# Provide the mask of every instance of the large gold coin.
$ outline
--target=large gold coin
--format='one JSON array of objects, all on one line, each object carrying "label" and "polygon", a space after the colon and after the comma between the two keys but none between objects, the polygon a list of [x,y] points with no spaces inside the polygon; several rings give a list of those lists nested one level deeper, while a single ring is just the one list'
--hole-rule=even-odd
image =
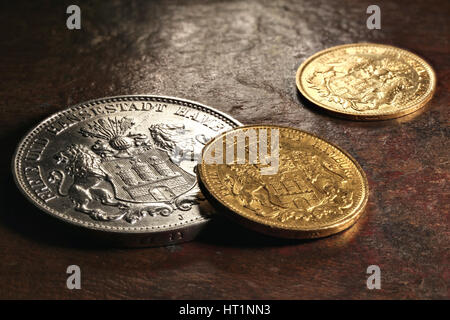
[{"label": "large gold coin", "polygon": [[297,72],[296,79],[297,86],[302,95],[316,105],[322,107],[338,116],[362,120],[379,120],[399,117],[413,112],[424,106],[432,97],[436,87],[436,76],[431,66],[421,58],[414,54],[405,50],[386,45],[366,43],[337,46],[318,52],[302,63]]},{"label": "large gold coin", "polygon": [[365,174],[357,162],[347,153],[338,147],[316,136],[294,128],[262,125],[258,126],[245,126],[228,131],[216,137],[204,147],[198,171],[201,187],[212,204],[220,208],[222,212],[243,225],[254,230],[274,236],[289,238],[316,238],[330,235],[350,227],[362,214],[368,199],[368,184]]}]

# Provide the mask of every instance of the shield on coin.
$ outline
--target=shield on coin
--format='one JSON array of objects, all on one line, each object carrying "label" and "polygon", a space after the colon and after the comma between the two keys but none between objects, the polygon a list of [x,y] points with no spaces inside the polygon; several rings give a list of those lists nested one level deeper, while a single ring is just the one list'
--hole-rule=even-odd
[{"label": "shield on coin", "polygon": [[116,158],[107,160],[102,163],[102,167],[108,175],[111,181],[114,186],[117,199],[129,202],[141,203],[162,202],[170,202],[192,188],[196,182],[196,178],[182,169],[170,160],[167,152],[156,149],[145,150],[141,153],[125,158]]}]

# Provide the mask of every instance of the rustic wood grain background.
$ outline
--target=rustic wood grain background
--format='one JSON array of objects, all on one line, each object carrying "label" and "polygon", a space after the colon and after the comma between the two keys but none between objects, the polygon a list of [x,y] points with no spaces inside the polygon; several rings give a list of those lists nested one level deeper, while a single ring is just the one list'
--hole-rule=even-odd
[{"label": "rustic wood grain background", "polygon": [[[270,1],[193,1],[78,1],[82,14],[81,30],[67,30],[66,25],[68,1],[2,1],[0,14],[1,72],[0,95],[1,182],[0,215],[0,298],[89,298],[306,299],[382,299],[449,299],[449,293],[449,124],[449,1],[376,1],[381,8],[382,30],[367,30],[366,25],[368,1]],[[70,231],[62,224],[30,205],[14,186],[10,170],[11,155],[20,138],[43,118],[72,104],[100,97],[124,94],[160,94],[196,100],[228,113],[245,124],[277,124],[297,127],[321,136],[348,150],[361,164],[368,176],[371,192],[366,213],[353,228],[340,234],[316,241],[282,241],[265,238],[219,218],[194,242],[169,247],[136,249],[109,248]],[[295,72],[302,61],[317,51],[334,45],[366,41],[390,44],[413,51],[431,63],[437,74],[438,84],[435,96],[424,112],[394,120],[369,123],[341,120],[320,112],[300,99],[295,86]],[[66,289],[66,267],[72,264],[80,265],[82,272],[82,290]],[[372,264],[381,266],[382,290],[368,290],[366,268]]]}]

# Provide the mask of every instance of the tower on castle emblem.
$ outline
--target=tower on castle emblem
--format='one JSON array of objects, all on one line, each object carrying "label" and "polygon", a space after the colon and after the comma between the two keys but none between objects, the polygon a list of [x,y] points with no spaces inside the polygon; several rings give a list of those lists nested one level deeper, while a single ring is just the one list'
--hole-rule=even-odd
[{"label": "tower on castle emblem", "polygon": [[162,202],[171,201],[191,189],[196,184],[196,178],[171,161],[168,151],[157,147],[150,137],[144,134],[130,132],[135,123],[129,118],[109,118],[95,121],[79,131],[85,136],[98,139],[91,149],[102,157],[102,168],[108,175],[109,179],[114,186],[116,198],[123,201],[141,203]]}]

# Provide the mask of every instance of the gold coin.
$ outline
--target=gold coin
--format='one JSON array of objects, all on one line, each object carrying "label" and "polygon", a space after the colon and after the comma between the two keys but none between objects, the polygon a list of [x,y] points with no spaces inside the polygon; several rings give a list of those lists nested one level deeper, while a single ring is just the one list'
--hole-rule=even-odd
[{"label": "gold coin", "polygon": [[296,79],[297,88],[306,99],[332,113],[339,116],[361,120],[379,120],[399,117],[413,112],[424,106],[433,96],[436,84],[436,76],[431,66],[421,58],[411,52],[391,46],[378,44],[363,43],[337,46],[318,52],[302,63],[297,72]]},{"label": "gold coin", "polygon": [[274,236],[289,238],[316,238],[330,235],[350,227],[362,214],[368,199],[368,185],[366,177],[360,166],[349,154],[338,147],[320,138],[306,132],[293,128],[265,125],[240,127],[221,134],[208,143],[203,149],[201,161],[198,168],[200,185],[208,199],[224,213],[236,221],[251,229]]}]

